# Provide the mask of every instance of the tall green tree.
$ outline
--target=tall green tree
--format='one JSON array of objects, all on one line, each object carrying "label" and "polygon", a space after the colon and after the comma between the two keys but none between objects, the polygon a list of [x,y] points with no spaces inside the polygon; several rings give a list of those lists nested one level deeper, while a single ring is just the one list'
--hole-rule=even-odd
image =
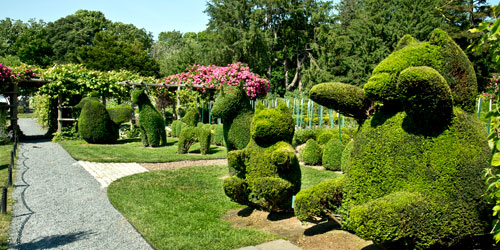
[{"label": "tall green tree", "polygon": [[45,26],[47,25],[42,21],[37,22],[33,20],[30,20],[27,28],[22,31],[19,35],[14,45],[14,50],[16,51],[16,55],[20,58],[21,61],[28,64],[39,65],[43,67],[53,64],[53,48],[47,40],[47,32]]},{"label": "tall green tree", "polygon": [[93,69],[104,71],[125,69],[146,76],[159,76],[159,65],[156,60],[150,57],[147,50],[143,49],[143,44],[136,40],[131,42],[129,41],[121,41],[119,37],[107,31],[101,31],[96,34],[92,45],[87,45],[80,48],[78,58],[87,67]]}]

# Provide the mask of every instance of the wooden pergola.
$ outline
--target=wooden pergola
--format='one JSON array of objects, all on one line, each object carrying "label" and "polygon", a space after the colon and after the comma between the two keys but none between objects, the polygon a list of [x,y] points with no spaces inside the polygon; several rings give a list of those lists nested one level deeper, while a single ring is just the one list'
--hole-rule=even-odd
[{"label": "wooden pergola", "polygon": [[25,80],[21,81],[16,84],[11,84],[10,90],[1,92],[0,93],[1,94],[9,96],[10,101],[10,105],[0,105],[0,108],[10,109],[10,120],[12,128],[16,128],[18,125],[18,107],[23,106],[18,103],[19,92],[19,88],[35,87],[39,87],[46,83],[50,82],[45,80],[39,79],[31,79],[29,80]]}]

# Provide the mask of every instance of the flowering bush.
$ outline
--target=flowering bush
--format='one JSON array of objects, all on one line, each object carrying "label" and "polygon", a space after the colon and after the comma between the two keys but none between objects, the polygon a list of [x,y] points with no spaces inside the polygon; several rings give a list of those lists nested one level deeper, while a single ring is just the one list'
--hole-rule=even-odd
[{"label": "flowering bush", "polygon": [[18,82],[22,80],[28,80],[35,76],[35,74],[31,69],[27,70],[23,70],[17,73],[14,73],[12,69],[0,63],[0,89],[5,90],[8,86],[10,84]]},{"label": "flowering bush", "polygon": [[483,94],[484,97],[495,100],[494,99],[497,94],[499,86],[498,87],[498,82],[500,79],[500,75],[498,74],[493,74],[492,78],[490,80],[489,86],[488,84],[485,91]]},{"label": "flowering bush", "polygon": [[[234,86],[242,83],[247,94],[252,100],[265,95],[269,90],[269,81],[250,71],[248,66],[245,66],[239,62],[222,67],[213,65],[208,66],[198,65],[193,65],[191,69],[185,72],[165,77],[165,84],[178,84],[199,85],[203,85],[207,87],[220,89],[224,85],[229,85]],[[195,89],[203,93],[207,90],[203,89]]]}]

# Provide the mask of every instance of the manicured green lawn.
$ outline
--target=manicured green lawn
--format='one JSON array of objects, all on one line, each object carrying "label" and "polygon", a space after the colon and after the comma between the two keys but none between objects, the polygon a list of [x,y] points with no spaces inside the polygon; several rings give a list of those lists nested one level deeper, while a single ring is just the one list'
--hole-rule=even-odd
[{"label": "manicured green lawn", "polygon": [[[8,242],[9,238],[8,235],[8,231],[10,227],[11,217],[11,208],[12,204],[11,193],[13,190],[13,188],[9,188],[9,200],[7,209],[8,213],[4,215],[5,214],[0,214],[0,249],[8,249]],[[0,148],[0,186],[3,186],[7,182],[8,174],[8,166],[10,162],[10,153],[13,147],[11,143],[8,145],[1,145]]]},{"label": "manicured green lawn", "polygon": [[167,146],[154,148],[150,147],[144,147],[139,139],[125,140],[118,140],[117,144],[100,145],[98,144],[89,144],[83,140],[69,140],[59,141],[66,151],[68,151],[72,157],[78,160],[97,162],[166,162],[186,160],[217,159],[226,158],[226,148],[211,145],[210,154],[204,155],[200,155],[200,150],[199,143],[192,145],[187,155],[177,154],[177,143],[178,139],[169,137],[167,140]]},{"label": "manicured green lawn", "polygon": [[[231,228],[230,224],[220,219],[230,209],[244,208],[242,206],[230,201],[223,191],[221,177],[227,174],[227,166],[205,166],[173,170],[155,171],[126,177],[113,182],[108,188],[108,196],[113,205],[130,221],[153,246],[160,249],[233,249],[251,245],[255,245],[279,238],[278,236],[253,230]],[[316,170],[302,167],[303,188],[326,179],[338,177],[340,175],[330,172]]]}]

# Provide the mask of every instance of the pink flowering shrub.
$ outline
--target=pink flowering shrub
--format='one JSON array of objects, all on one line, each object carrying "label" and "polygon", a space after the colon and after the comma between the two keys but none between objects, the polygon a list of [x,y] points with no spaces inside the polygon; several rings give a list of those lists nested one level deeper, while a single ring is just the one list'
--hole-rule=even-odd
[{"label": "pink flowering shrub", "polygon": [[[191,69],[186,72],[168,76],[165,79],[165,84],[178,84],[199,85],[203,85],[207,87],[220,89],[224,85],[229,85],[234,86],[242,83],[247,94],[252,100],[265,95],[269,90],[269,81],[250,71],[248,66],[244,66],[241,62],[230,64],[225,67],[216,66],[212,65],[208,66],[198,65],[193,65]],[[202,88],[197,90],[203,93],[207,90]]]},{"label": "pink flowering shrub", "polygon": [[8,85],[14,83],[18,82],[22,80],[28,80],[35,76],[35,73],[31,70],[25,70],[21,72],[17,73],[14,73],[11,68],[8,67],[0,63],[0,89],[4,90],[8,88]]},{"label": "pink flowering shrub", "polygon": [[491,77],[489,85],[486,86],[486,89],[484,93],[483,94],[484,97],[489,98],[494,100],[499,88],[498,83],[499,85],[500,75],[498,74],[493,74],[492,79]]}]

